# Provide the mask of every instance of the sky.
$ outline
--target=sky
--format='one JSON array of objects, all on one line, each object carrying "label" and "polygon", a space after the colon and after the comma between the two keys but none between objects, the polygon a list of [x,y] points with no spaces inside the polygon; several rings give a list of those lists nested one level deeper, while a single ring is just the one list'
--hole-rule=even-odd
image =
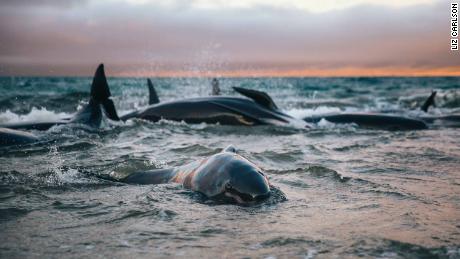
[{"label": "sky", "polygon": [[388,0],[384,1],[366,0],[323,0],[319,1],[283,0],[66,0],[0,0],[0,75],[51,75],[86,76],[91,75],[98,64],[104,62],[109,74],[117,76],[377,76],[460,75],[460,51],[450,51],[450,1],[438,0]]}]

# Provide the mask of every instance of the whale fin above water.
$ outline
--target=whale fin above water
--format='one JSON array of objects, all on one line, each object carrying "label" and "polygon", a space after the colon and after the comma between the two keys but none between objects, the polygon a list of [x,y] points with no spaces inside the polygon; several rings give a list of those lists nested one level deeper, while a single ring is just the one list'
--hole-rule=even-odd
[{"label": "whale fin above water", "polygon": [[92,83],[90,92],[91,98],[93,98],[95,101],[102,102],[110,97],[111,95],[110,91],[106,78],[103,64],[100,64],[97,69],[94,75]]},{"label": "whale fin above water", "polygon": [[249,89],[238,87],[233,87],[234,90],[243,95],[251,99],[258,104],[267,108],[271,110],[278,110],[278,108],[272,99],[267,93],[260,91]]},{"label": "whale fin above water", "polygon": [[160,103],[159,99],[153,84],[151,80],[149,79],[147,79],[148,86],[149,92],[149,105],[151,105],[155,104]]},{"label": "whale fin above water", "polygon": [[106,116],[110,119],[115,121],[119,121],[119,118],[113,102],[110,98],[111,94],[105,74],[104,65],[100,64],[97,69],[94,76],[91,88],[91,97],[100,103],[104,109]]},{"label": "whale fin above water", "polygon": [[425,112],[427,112],[430,106],[436,106],[435,103],[435,99],[434,99],[437,93],[436,91],[432,91],[431,95],[428,98],[421,107],[420,109]]},{"label": "whale fin above water", "polygon": [[106,99],[102,104],[106,117],[114,121],[120,121],[120,119],[118,116],[113,100],[109,99]]},{"label": "whale fin above water", "polygon": [[54,126],[72,123],[85,124],[94,127],[99,127],[102,119],[102,114],[100,106],[102,106],[107,117],[112,120],[119,120],[113,101],[110,98],[111,94],[108,85],[104,71],[104,65],[100,63],[95,73],[91,87],[89,102],[71,118],[66,118],[55,121],[33,121],[14,123],[0,124],[1,127],[19,130],[47,130]]},{"label": "whale fin above water", "polygon": [[100,64],[97,69],[94,75],[90,94],[91,96],[88,104],[75,115],[69,122],[75,123],[79,123],[86,124],[91,126],[98,127],[102,119],[102,114],[100,106],[102,106],[107,117],[112,120],[120,120],[118,116],[113,102],[110,98],[111,95],[106,78],[104,70],[104,65]]}]

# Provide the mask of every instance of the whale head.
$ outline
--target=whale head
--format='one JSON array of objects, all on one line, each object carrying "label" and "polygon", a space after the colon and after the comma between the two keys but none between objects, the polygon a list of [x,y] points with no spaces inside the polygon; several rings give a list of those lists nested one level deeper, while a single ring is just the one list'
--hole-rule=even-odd
[{"label": "whale head", "polygon": [[253,166],[249,163],[243,161],[245,160],[241,160],[236,163],[231,164],[233,167],[228,173],[229,176],[225,183],[221,189],[221,193],[227,197],[234,200],[238,203],[248,203],[265,199],[270,195],[270,186],[267,178],[263,172],[258,168]]},{"label": "whale head", "polygon": [[234,152],[234,148],[227,148],[222,152],[214,155],[207,159],[199,169],[193,184],[195,190],[200,192],[211,198],[221,199],[242,204],[253,203],[268,198],[270,194],[270,185],[267,177],[261,169],[251,162]]}]

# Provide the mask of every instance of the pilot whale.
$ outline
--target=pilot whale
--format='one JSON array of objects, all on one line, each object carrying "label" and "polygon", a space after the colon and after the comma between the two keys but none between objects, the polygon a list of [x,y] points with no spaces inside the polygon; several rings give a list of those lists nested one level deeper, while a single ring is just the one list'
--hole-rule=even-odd
[{"label": "pilot whale", "polygon": [[223,125],[243,125],[247,126],[260,125],[282,125],[293,124],[311,128],[312,123],[317,123],[323,118],[331,122],[338,123],[354,123],[361,127],[386,130],[407,130],[426,129],[427,125],[421,120],[400,116],[375,113],[355,113],[333,114],[313,116],[306,117],[301,120],[282,112],[267,93],[260,91],[236,87],[232,87],[236,91],[250,99],[235,97],[216,96],[184,99],[160,103],[157,95],[150,80],[148,81],[150,96],[150,106],[138,111],[127,114],[120,117],[123,121],[132,118],[139,118],[154,121],[165,119],[179,121],[184,121],[188,123],[219,123]]},{"label": "pilot whale", "polygon": [[264,92],[238,87],[233,87],[233,89],[247,98],[224,96],[214,96],[182,99],[166,102],[160,102],[150,80],[148,80],[149,90],[151,94],[149,100],[150,105],[143,109],[139,110],[120,116],[121,120],[125,121],[132,118],[139,118],[155,122],[164,119],[176,121],[184,121],[188,123],[218,123],[222,125],[242,125],[246,126],[261,125],[283,125],[292,124],[299,125],[303,127],[311,127],[311,125],[301,120],[295,118],[281,111],[277,106],[269,95]]},{"label": "pilot whale", "polygon": [[[445,126],[459,127],[460,125],[460,114],[456,113],[452,114],[438,115],[425,115],[418,117],[422,120],[428,123],[439,124]],[[421,110],[427,113],[430,106],[435,106],[435,103],[436,91],[432,91],[431,95],[428,98],[423,105],[422,104]]]},{"label": "pilot whale", "polygon": [[22,145],[34,143],[39,141],[38,137],[28,132],[11,129],[5,128],[0,128],[0,147],[6,146],[17,145]]},{"label": "pilot whale", "polygon": [[[412,118],[422,121],[427,124],[431,125],[432,124],[437,126],[452,127],[460,127],[460,114],[456,113],[446,114],[438,115],[440,114],[429,114],[428,111],[431,106],[436,106],[435,98],[437,93],[438,92],[433,90],[420,107],[419,109],[424,112],[424,114],[414,113],[408,115]],[[388,110],[384,110],[379,112],[390,113],[402,113],[407,112],[407,110],[395,109]]]},{"label": "pilot whale", "polygon": [[157,169],[149,171],[137,172],[131,174],[124,178],[118,179],[112,176],[114,180],[132,184],[150,184],[179,183],[185,188],[201,193],[209,198],[214,199],[241,204],[248,204],[263,200],[269,197],[271,188],[268,178],[263,171],[257,166],[237,153],[233,146],[229,146],[218,153],[207,158],[174,168],[166,169]]},{"label": "pilot whale", "polygon": [[40,141],[40,138],[28,132],[24,131],[24,129],[46,130],[53,126],[67,124],[82,124],[94,128],[98,128],[101,124],[103,113],[101,107],[104,108],[105,115],[110,119],[115,120],[119,120],[113,102],[110,98],[111,94],[106,80],[103,63],[97,69],[95,73],[91,87],[90,97],[88,103],[71,118],[65,120],[48,122],[29,122],[9,124],[0,125],[0,146],[4,146],[28,144]]},{"label": "pilot whale", "polygon": [[324,119],[330,122],[335,123],[352,123],[356,124],[360,127],[372,129],[389,130],[418,130],[427,129],[428,127],[424,121],[417,119],[400,116],[375,113],[335,113],[333,114],[329,114],[317,115],[309,116],[304,118],[305,121],[311,123],[316,123]]}]

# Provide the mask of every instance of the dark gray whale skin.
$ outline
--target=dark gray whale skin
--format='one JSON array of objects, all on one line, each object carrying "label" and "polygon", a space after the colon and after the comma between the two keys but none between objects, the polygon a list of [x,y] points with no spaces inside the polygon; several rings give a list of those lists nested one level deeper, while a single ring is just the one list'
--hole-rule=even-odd
[{"label": "dark gray whale skin", "polygon": [[[163,119],[178,121],[184,121],[188,123],[218,123],[224,125],[243,125],[247,126],[262,125],[285,125],[294,122],[298,125],[305,125],[305,127],[311,127],[311,123],[317,123],[323,118],[334,123],[354,123],[361,127],[384,130],[411,130],[428,129],[427,125],[421,120],[392,115],[387,115],[379,113],[352,113],[320,115],[302,118],[306,124],[299,124],[300,119],[296,119],[280,111],[269,95],[264,92],[237,87],[233,87],[233,89],[251,99],[235,97],[215,96],[184,99],[160,103],[155,91],[155,96],[156,103],[141,110],[137,111],[121,116],[123,121],[133,118],[139,118],[151,121],[156,121]],[[154,87],[149,81],[149,89]]]},{"label": "dark gray whale skin", "polygon": [[212,199],[224,199],[230,202],[242,204],[246,204],[262,200],[269,197],[270,193],[270,185],[267,177],[259,167],[236,153],[236,149],[232,146],[229,146],[221,152],[198,161],[192,162],[178,167],[167,169],[157,169],[149,171],[137,172],[131,174],[124,178],[117,180],[119,181],[132,184],[150,184],[179,183],[185,188],[201,193]]},{"label": "dark gray whale skin", "polygon": [[0,128],[7,128],[19,130],[47,130],[53,126],[72,123],[86,124],[92,127],[99,127],[102,117],[101,107],[103,108],[106,115],[109,119],[115,120],[119,120],[113,102],[110,98],[111,94],[106,78],[103,64],[100,64],[96,70],[91,87],[90,98],[88,104],[86,105],[71,118],[69,118],[53,121],[33,121],[14,123],[0,124]]},{"label": "dark gray whale skin", "polygon": [[234,97],[227,97],[214,96],[210,97],[204,97],[185,99],[159,103],[120,117],[123,121],[133,118],[139,118],[151,121],[156,121],[163,119],[178,121],[184,121],[188,123],[219,123],[223,125],[237,125],[254,126],[252,125],[286,124],[295,119],[290,116],[279,111],[268,109],[260,105],[249,99]]},{"label": "dark gray whale skin", "polygon": [[40,140],[39,139],[39,138],[32,134],[31,134],[24,131],[13,130],[15,129],[0,128],[0,147],[6,146],[17,145],[22,145],[34,143]]},{"label": "dark gray whale skin", "polygon": [[418,119],[409,118],[401,116],[390,115],[375,113],[341,113],[337,114],[329,114],[306,117],[303,119],[307,122],[312,123],[316,123],[323,119],[333,123],[354,123],[361,127],[373,129],[390,130],[420,130],[428,128],[427,124],[423,121]]},{"label": "dark gray whale skin", "polygon": [[45,131],[49,129],[54,126],[59,125],[67,124],[70,120],[59,120],[55,121],[32,121],[26,122],[12,123],[0,124],[0,127],[18,130],[36,130]]}]

